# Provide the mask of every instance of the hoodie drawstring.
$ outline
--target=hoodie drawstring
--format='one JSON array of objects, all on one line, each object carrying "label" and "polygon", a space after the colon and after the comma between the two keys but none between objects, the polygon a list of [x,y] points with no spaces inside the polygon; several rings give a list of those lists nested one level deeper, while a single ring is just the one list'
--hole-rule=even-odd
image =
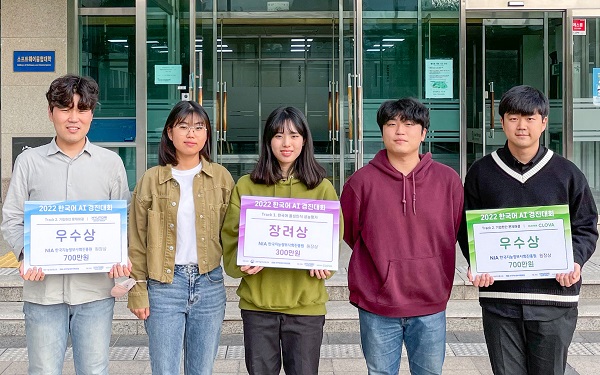
[{"label": "hoodie drawstring", "polygon": [[[413,214],[416,215],[416,186],[415,175],[413,171],[412,175],[413,195],[412,203],[413,209]],[[405,217],[406,215],[406,180],[408,176],[402,178],[403,184],[403,197],[402,201],[403,205],[403,213]]]},{"label": "hoodie drawstring", "polygon": [[416,184],[414,172],[412,173],[413,189],[413,212],[416,217]]},{"label": "hoodie drawstring", "polygon": [[403,197],[402,201],[403,205],[403,213],[405,217],[406,215],[406,197],[405,186],[406,178],[404,177],[402,178],[403,186]]}]

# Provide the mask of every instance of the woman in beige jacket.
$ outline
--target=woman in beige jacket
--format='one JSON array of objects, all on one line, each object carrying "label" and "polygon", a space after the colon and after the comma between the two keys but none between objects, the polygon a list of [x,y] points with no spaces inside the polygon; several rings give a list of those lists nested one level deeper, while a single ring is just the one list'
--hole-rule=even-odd
[{"label": "woman in beige jacket", "polygon": [[196,102],[181,101],[173,108],[166,121],[159,147],[159,165],[146,171],[134,190],[129,217],[129,254],[133,265],[131,275],[138,282],[130,292],[128,307],[140,319],[145,320],[145,327],[149,337],[149,352],[153,374],[179,374],[181,354],[183,348],[185,375],[211,374],[218,347],[226,300],[222,269],[220,265],[221,255],[220,232],[234,182],[229,172],[222,166],[210,161],[210,122],[206,111]]}]

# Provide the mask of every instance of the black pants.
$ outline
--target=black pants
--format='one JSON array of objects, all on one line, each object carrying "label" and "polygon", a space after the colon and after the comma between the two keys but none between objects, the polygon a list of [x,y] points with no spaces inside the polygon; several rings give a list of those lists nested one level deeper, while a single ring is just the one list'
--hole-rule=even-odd
[{"label": "black pants", "polygon": [[576,325],[578,312],[577,308],[571,308],[568,312],[556,319],[549,321],[534,321],[519,319],[506,318],[483,309],[483,324],[485,337],[493,372],[496,375],[563,375],[566,367],[568,348],[571,342]]},{"label": "black pants", "polygon": [[319,362],[325,316],[288,315],[288,314],[242,310],[241,314],[243,322],[245,354],[245,361],[247,370],[250,375],[276,375],[280,372],[283,356],[283,368],[287,375],[317,375]]}]

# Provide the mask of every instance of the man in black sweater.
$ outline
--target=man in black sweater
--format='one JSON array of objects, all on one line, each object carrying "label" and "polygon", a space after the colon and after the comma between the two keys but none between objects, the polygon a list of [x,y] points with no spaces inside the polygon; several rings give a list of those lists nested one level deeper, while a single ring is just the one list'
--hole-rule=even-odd
[{"label": "man in black sweater", "polygon": [[[567,353],[576,325],[578,312],[577,307],[581,282],[581,268],[594,252],[598,236],[597,224],[598,218],[597,208],[585,176],[573,163],[539,144],[539,140],[548,123],[549,101],[539,90],[528,86],[518,86],[510,89],[503,96],[499,105],[502,128],[508,139],[504,147],[476,161],[468,171],[465,181],[465,210],[561,205],[569,205],[574,263],[574,269],[571,273],[558,274],[552,279],[543,279],[496,281],[488,273],[473,277],[469,269],[468,277],[480,290],[484,332],[493,371],[495,375],[564,374],[567,361]],[[466,223],[463,219],[459,240],[463,254],[468,261],[469,254]]]}]

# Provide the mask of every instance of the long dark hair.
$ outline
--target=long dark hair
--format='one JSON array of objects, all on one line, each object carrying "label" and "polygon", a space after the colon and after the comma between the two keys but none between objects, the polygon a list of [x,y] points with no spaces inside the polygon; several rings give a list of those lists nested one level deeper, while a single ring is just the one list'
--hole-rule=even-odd
[{"label": "long dark hair", "polygon": [[272,112],[267,119],[264,130],[260,155],[257,163],[250,175],[251,180],[255,183],[259,183],[269,185],[273,185],[282,179],[282,172],[278,161],[274,155],[271,146],[271,140],[278,133],[283,132],[285,128],[292,125],[303,138],[304,144],[300,154],[292,166],[294,176],[304,183],[310,190],[319,185],[326,175],[326,171],[316,160],[314,156],[314,148],[311,133],[306,119],[302,112],[294,107],[279,107]]},{"label": "long dark hair", "polygon": [[211,126],[209,118],[207,113],[203,107],[194,101],[181,101],[173,107],[167,119],[162,134],[158,152],[158,161],[159,165],[164,166],[170,164],[174,166],[178,166],[178,161],[176,155],[176,150],[172,140],[168,137],[168,130],[173,128],[178,124],[185,120],[190,115],[196,115],[202,119],[206,127],[207,137],[205,145],[199,152],[200,156],[210,162]]}]

